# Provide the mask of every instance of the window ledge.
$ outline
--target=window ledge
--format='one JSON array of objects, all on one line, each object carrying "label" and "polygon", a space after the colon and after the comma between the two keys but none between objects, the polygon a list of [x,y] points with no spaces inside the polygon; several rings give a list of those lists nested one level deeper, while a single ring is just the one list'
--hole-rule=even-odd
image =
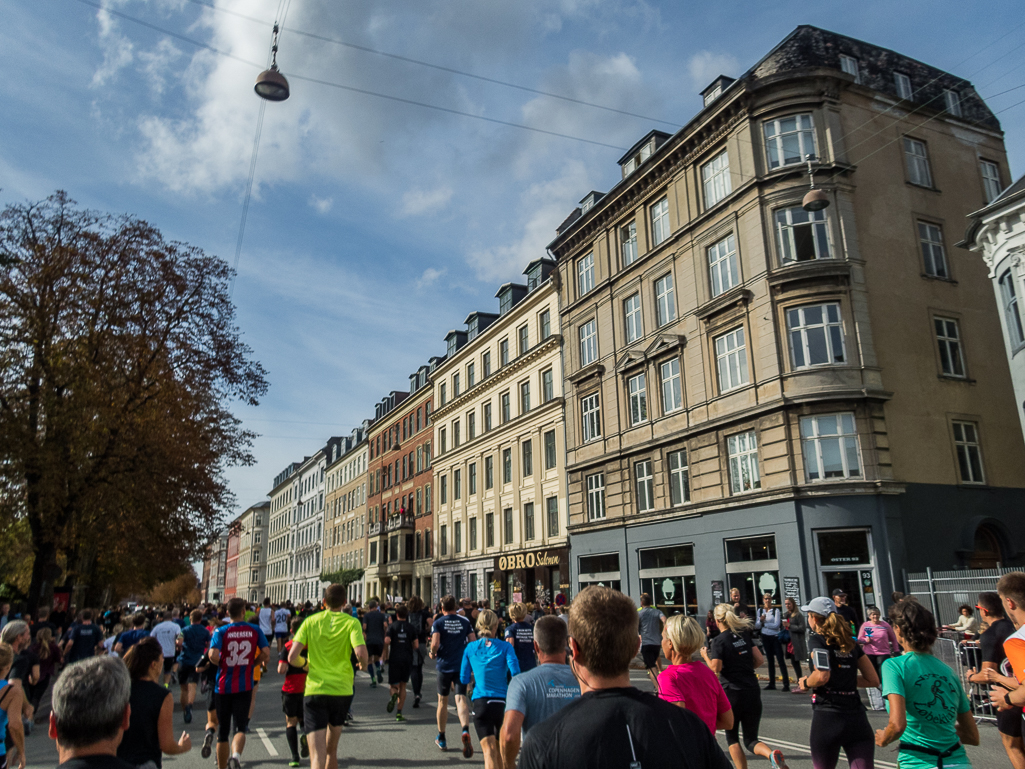
[{"label": "window ledge", "polygon": [[954,383],[977,384],[977,380],[969,377],[962,377],[944,374],[937,374],[938,379]]},{"label": "window ledge", "polygon": [[922,278],[927,280],[950,284],[954,285],[958,285],[958,281],[952,278],[939,276],[926,273],[922,272],[921,275]]},{"label": "window ledge", "polygon": [[938,187],[932,186],[921,185],[910,181],[906,181],[906,185],[919,190],[927,191],[936,193],[940,193],[941,191]]},{"label": "window ledge", "polygon": [[849,282],[850,270],[850,264],[844,260],[833,258],[828,259],[816,259],[807,261],[786,263],[774,269],[768,277],[767,281],[770,286],[778,291],[786,284],[801,281],[832,277],[840,277],[844,283]]},{"label": "window ledge", "polygon": [[575,385],[579,385],[583,382],[592,377],[596,377],[600,378],[605,372],[605,366],[599,362],[595,362],[587,365],[567,377],[568,381]]},{"label": "window ledge", "polygon": [[737,286],[705,303],[696,309],[695,314],[700,320],[707,321],[715,314],[737,305],[749,303],[753,297],[753,292],[742,286]]}]

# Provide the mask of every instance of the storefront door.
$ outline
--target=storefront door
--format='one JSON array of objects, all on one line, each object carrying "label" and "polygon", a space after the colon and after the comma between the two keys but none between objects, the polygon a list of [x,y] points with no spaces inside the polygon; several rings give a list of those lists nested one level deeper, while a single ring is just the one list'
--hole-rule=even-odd
[{"label": "storefront door", "polygon": [[846,592],[848,605],[854,608],[860,622],[865,621],[867,606],[880,606],[883,601],[878,595],[877,580],[870,529],[844,529],[840,530],[820,530],[815,533],[820,586],[823,595],[831,597],[834,590],[839,588]]}]

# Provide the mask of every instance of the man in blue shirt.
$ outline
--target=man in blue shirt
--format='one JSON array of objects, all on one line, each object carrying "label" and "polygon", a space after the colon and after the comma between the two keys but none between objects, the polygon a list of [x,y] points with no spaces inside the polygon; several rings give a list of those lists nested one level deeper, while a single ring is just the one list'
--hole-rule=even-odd
[{"label": "man in blue shirt", "polygon": [[455,690],[457,714],[462,728],[463,754],[468,758],[472,756],[473,749],[469,734],[469,703],[467,699],[467,687],[459,681],[463,653],[466,644],[475,640],[473,629],[468,619],[456,613],[457,605],[454,595],[446,595],[442,600],[443,615],[436,620],[432,626],[430,657],[436,660],[438,696],[437,715],[438,735],[435,742],[441,750],[448,750],[445,733],[448,717],[448,697],[454,684]]},{"label": "man in blue shirt", "polygon": [[103,630],[92,622],[92,612],[85,609],[82,613],[82,621],[71,631],[63,649],[65,662],[69,664],[96,656],[97,650],[103,646]]},{"label": "man in blue shirt", "polygon": [[580,696],[581,689],[566,660],[568,637],[567,625],[555,616],[544,616],[536,621],[533,631],[533,645],[539,661],[538,666],[513,678],[509,685],[506,701],[505,715],[500,737],[501,753],[507,766],[515,766],[515,760],[520,748],[521,730],[525,735],[532,726],[543,721]]},{"label": "man in blue shirt", "polygon": [[191,723],[196,687],[199,681],[199,675],[196,669],[211,639],[211,633],[202,623],[202,612],[197,609],[192,611],[190,617],[191,623],[183,629],[179,635],[181,642],[181,648],[178,659],[179,665],[178,679],[181,689],[180,700],[185,723]]}]

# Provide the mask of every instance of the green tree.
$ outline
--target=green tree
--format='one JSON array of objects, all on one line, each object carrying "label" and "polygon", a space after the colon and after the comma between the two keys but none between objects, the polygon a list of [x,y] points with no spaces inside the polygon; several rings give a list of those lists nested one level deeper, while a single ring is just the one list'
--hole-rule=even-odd
[{"label": "green tree", "polygon": [[322,582],[326,582],[332,584],[339,584],[346,587],[356,582],[364,576],[364,569],[358,568],[353,569],[343,569],[338,571],[322,573],[320,578]]},{"label": "green tree", "polygon": [[81,210],[61,191],[41,202],[7,206],[0,215],[0,476],[0,524],[27,521],[33,557],[28,603],[34,608],[63,576],[66,585],[85,587],[90,598],[128,589],[142,591],[180,574],[217,528],[234,501],[222,477],[226,465],[252,463],[250,434],[228,410],[234,400],[255,406],[267,387],[264,370],[241,341],[228,291],[232,272],[225,262],[185,243],[166,241],[155,227],[135,218]]}]

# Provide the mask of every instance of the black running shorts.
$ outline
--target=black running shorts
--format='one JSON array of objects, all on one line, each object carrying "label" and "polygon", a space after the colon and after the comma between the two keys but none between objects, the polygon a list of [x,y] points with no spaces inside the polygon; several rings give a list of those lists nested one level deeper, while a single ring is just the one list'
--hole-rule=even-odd
[{"label": "black running shorts", "polygon": [[473,720],[477,736],[480,741],[487,737],[497,737],[501,731],[504,718],[504,712],[506,703],[504,699],[481,698],[472,701]]},{"label": "black running shorts", "polygon": [[345,718],[353,700],[353,695],[313,695],[304,697],[303,708],[304,729],[306,734],[325,729],[329,726],[339,727],[344,725]]},{"label": "black running shorts", "polygon": [[176,658],[172,656],[173,657],[164,657],[163,662],[163,673],[168,674],[172,672],[174,665],[176,661]]},{"label": "black running shorts", "polygon": [[301,692],[281,692],[282,704],[282,710],[286,717],[293,718],[302,718],[304,707],[304,694]]},{"label": "black running shorts", "polygon": [[455,694],[465,696],[467,692],[467,685],[459,682],[459,673],[449,673],[438,670],[436,675],[438,694],[441,696],[449,696],[454,683],[455,689]]},{"label": "black running shorts", "polygon": [[218,743],[227,743],[231,735],[231,729],[233,721],[236,733],[245,733],[249,723],[249,713],[253,692],[251,690],[242,692],[218,694],[216,698],[216,709],[218,721]]},{"label": "black running shorts", "polygon": [[388,668],[388,681],[389,685],[395,685],[401,683],[408,683],[411,671],[411,664],[407,661],[389,661]]},{"label": "black running shorts", "polygon": [[1013,708],[1009,710],[997,711],[996,717],[998,729],[1001,734],[1016,737],[1021,737],[1025,732],[1025,722],[1023,722],[1022,708]]},{"label": "black running shorts", "polygon": [[368,656],[373,657],[380,657],[383,653],[384,646],[383,643],[368,643],[366,644]]},{"label": "black running shorts", "polygon": [[661,650],[661,646],[656,644],[651,645],[641,645],[641,654],[646,669],[655,668],[660,657]]},{"label": "black running shorts", "polygon": [[179,668],[178,675],[179,685],[184,686],[188,684],[198,684],[199,680],[199,675],[196,669],[195,665],[189,665],[182,663]]}]

